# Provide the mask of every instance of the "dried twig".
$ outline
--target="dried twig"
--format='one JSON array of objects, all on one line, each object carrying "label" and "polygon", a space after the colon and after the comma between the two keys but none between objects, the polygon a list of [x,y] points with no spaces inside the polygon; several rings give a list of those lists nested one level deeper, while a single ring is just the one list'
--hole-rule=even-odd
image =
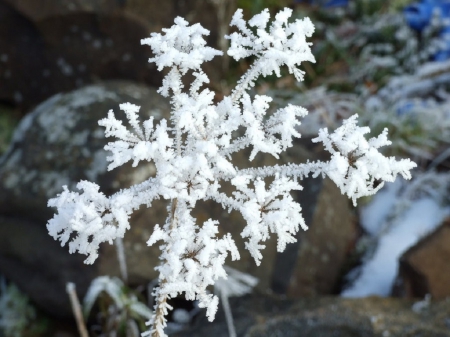
[{"label": "dried twig", "polygon": [[83,318],[81,306],[77,295],[75,289],[75,284],[69,281],[66,285],[66,292],[68,293],[70,300],[72,308],[77,324],[78,329],[80,334],[80,337],[89,337],[89,335]]}]

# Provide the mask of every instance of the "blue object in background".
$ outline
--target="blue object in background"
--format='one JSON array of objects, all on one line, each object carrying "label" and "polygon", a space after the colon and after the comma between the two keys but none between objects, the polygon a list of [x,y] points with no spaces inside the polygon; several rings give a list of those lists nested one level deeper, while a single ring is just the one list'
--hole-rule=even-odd
[{"label": "blue object in background", "polygon": [[432,58],[436,61],[445,61],[449,59],[450,59],[450,26],[445,26],[440,33],[440,37],[441,37],[444,43],[444,48],[437,52]]},{"label": "blue object in background", "polygon": [[348,0],[329,0],[325,5],[325,7],[332,7],[343,6],[347,6],[348,4]]},{"label": "blue object in background", "polygon": [[[406,6],[403,11],[406,21],[410,27],[419,32],[420,32],[430,24],[435,10],[439,10],[442,19],[446,20],[450,20],[450,0],[422,0],[422,1]],[[448,60],[450,57],[450,26],[447,24],[439,33],[439,35],[442,39],[444,43],[444,47],[433,55],[433,60],[440,61]]]},{"label": "blue object in background", "polygon": [[311,0],[307,1],[301,0],[294,0],[295,3],[306,2],[317,5],[323,6],[327,8],[330,7],[347,6],[348,4],[348,0]]},{"label": "blue object in background", "polygon": [[433,13],[436,10],[440,10],[441,16],[443,18],[450,18],[450,0],[423,0],[421,1],[410,5],[405,7],[403,12],[408,23],[412,28],[418,31],[422,31],[424,28],[430,24]]},{"label": "blue object in background", "polygon": [[395,105],[395,109],[397,116],[410,115],[414,113],[418,113],[426,111],[431,108],[429,104],[427,104],[424,100],[418,99],[411,99],[403,101],[402,101]]},{"label": "blue object in background", "polygon": [[437,6],[436,0],[424,0],[419,3],[415,3],[405,7],[403,11],[406,20],[409,26],[414,29],[418,31],[422,31],[425,27],[429,25],[430,23],[434,8]]},{"label": "blue object in background", "polygon": [[397,115],[400,116],[410,113],[414,108],[417,105],[413,102],[412,102],[406,101],[408,102],[404,102],[398,105],[397,104],[396,111]]}]

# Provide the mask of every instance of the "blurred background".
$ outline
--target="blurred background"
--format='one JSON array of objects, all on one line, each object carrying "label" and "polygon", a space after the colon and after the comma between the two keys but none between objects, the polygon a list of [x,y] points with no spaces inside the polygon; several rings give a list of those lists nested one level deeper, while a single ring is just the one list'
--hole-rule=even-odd
[{"label": "blurred background", "polygon": [[[163,76],[147,61],[152,55],[149,47],[140,45],[140,40],[171,25],[176,15],[200,23],[211,32],[207,39],[211,46],[226,51],[231,18],[237,8],[243,8],[246,19],[268,7],[272,14],[285,7],[293,8],[293,20],[309,16],[317,29],[311,40],[316,63],[302,63],[305,79],[299,84],[287,71],[280,77],[259,78],[253,93],[271,95],[273,111],[290,103],[305,107],[310,112],[300,127],[302,137],[280,160],[287,163],[327,158],[322,148],[310,142],[320,128],[336,129],[347,118],[358,113],[360,125],[369,126],[374,137],[387,127],[392,145],[384,150],[385,155],[411,159],[418,164],[411,181],[397,180],[384,186],[376,196],[360,200],[356,209],[328,180],[305,178],[302,191],[296,195],[310,230],[298,234],[298,242],[289,246],[283,254],[277,253],[275,239],[268,242],[260,268],[243,249],[240,262],[230,264],[229,282],[222,282],[214,289],[225,305],[213,323],[207,323],[203,313],[194,303],[176,299],[167,332],[174,336],[421,336],[450,336],[450,191],[450,1],[446,0],[340,0],[295,1],[291,0],[0,0],[0,337],[78,336],[66,283],[75,282],[89,336],[138,336],[149,316],[152,303],[151,290],[156,284],[159,249],[145,246],[154,224],[165,221],[165,202],[155,202],[150,209],[141,209],[132,216],[132,227],[122,242],[101,247],[100,257],[92,267],[83,264],[84,257],[72,255],[49,236],[45,225],[55,211],[47,207],[47,200],[61,192],[64,184],[72,190],[81,178],[97,182],[106,195],[149,178],[156,170],[150,162],[133,169],[129,164],[108,173],[103,132],[97,123],[111,109],[117,110],[121,102],[140,104],[143,117],[168,118],[170,103],[156,92]],[[253,60],[236,62],[225,56],[204,65],[217,100],[228,94]],[[203,203],[195,215],[198,220],[219,219],[222,233],[231,232],[243,248],[241,236],[242,221],[237,214],[224,212],[218,205]],[[274,159],[261,155],[255,158],[256,166],[271,165]],[[245,152],[236,164],[249,157]]]}]

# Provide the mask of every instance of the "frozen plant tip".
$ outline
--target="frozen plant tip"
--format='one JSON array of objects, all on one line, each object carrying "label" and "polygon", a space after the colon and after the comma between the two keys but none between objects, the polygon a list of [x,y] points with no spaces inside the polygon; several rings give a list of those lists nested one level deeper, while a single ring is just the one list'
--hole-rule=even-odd
[{"label": "frozen plant tip", "polygon": [[[99,192],[99,185],[82,180],[77,186],[80,192],[71,192],[65,186],[63,192],[48,202],[49,206],[58,208],[58,213],[47,224],[48,232],[63,245],[69,242],[69,250],[87,255],[86,263],[93,263],[97,256],[100,243],[123,237],[129,226],[129,215],[143,204],[149,207],[153,200],[160,198],[170,201],[166,223],[160,225],[156,224],[147,244],[152,245],[161,241],[161,262],[157,269],[159,273],[159,286],[154,293],[156,300],[153,317],[148,321],[149,331],[143,335],[165,336],[166,316],[171,308],[167,300],[183,292],[187,300],[198,300],[200,307],[206,308],[207,317],[212,321],[217,310],[218,298],[206,290],[220,278],[227,278],[224,262],[230,254],[232,260],[239,259],[239,252],[230,233],[218,238],[218,221],[210,219],[200,224],[191,214],[198,200],[214,200],[225,209],[239,211],[247,222],[241,233],[256,264],[260,263],[265,241],[273,234],[277,235],[278,251],[283,251],[288,243],[295,242],[297,230],[308,229],[301,215],[301,206],[291,197],[291,191],[303,189],[298,181],[311,174],[330,177],[352,200],[376,192],[374,181],[393,181],[398,173],[408,180],[415,164],[408,159],[399,161],[383,157],[376,149],[389,143],[384,132],[378,137],[367,141],[364,137],[369,128],[357,127],[355,115],[333,133],[321,130],[315,142],[321,142],[332,155],[330,162],[322,161],[241,169],[232,164],[231,155],[251,146],[250,162],[258,152],[271,154],[275,157],[292,145],[293,138],[298,136],[299,118],[308,114],[304,108],[290,105],[269,115],[268,110],[271,98],[263,95],[250,96],[248,92],[259,76],[280,75],[280,67],[285,66],[300,81],[304,73],[298,68],[303,61],[315,61],[306,38],[312,35],[314,27],[309,18],[287,22],[293,12],[288,8],[280,11],[272,22],[267,9],[246,22],[240,9],[234,14],[231,24],[237,28],[236,32],[227,37],[232,43],[227,53],[236,60],[247,57],[254,57],[254,63],[238,82],[231,94],[215,104],[213,92],[203,87],[209,80],[200,65],[223,53],[207,46],[204,37],[210,33],[199,24],[189,26],[185,20],[178,17],[172,27],[141,41],[150,46],[155,56],[149,62],[154,62],[159,70],[170,68],[158,93],[171,98],[172,112],[169,122],[164,119],[154,126],[153,117],[140,124],[138,116],[139,107],[129,103],[121,104],[120,108],[126,115],[131,127],[127,128],[117,119],[112,111],[98,123],[106,128],[105,136],[117,138],[104,148],[111,152],[109,170],[131,161],[135,167],[141,161],[153,161],[157,171],[154,176],[142,183],[120,191],[108,197]],[[191,71],[195,79],[188,88],[183,85],[182,76]],[[232,185],[235,191],[228,195],[220,189],[224,183]]]}]

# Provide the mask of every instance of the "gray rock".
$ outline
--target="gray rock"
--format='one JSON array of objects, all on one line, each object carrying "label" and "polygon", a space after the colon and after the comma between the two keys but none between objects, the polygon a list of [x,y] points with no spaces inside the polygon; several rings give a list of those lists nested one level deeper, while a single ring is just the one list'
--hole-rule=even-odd
[{"label": "gray rock", "polygon": [[130,175],[131,164],[107,173],[107,152],[102,149],[107,142],[104,136],[104,129],[98,125],[98,120],[105,117],[110,108],[114,110],[118,118],[123,115],[119,109],[119,103],[128,102],[139,104],[143,115],[154,115],[157,121],[163,114],[167,115],[170,109],[168,102],[152,89],[126,82],[117,81],[85,87],[67,94],[58,94],[40,105],[23,119],[14,134],[10,148],[0,159],[0,213],[16,215],[38,221],[47,221],[54,211],[46,208],[47,200],[62,191],[62,186],[66,185],[72,190],[81,179],[99,182],[104,193],[109,194],[119,189],[142,181],[154,172],[153,164],[142,165]]},{"label": "gray rock", "polygon": [[[208,42],[212,45],[217,45],[217,18],[214,7],[209,1],[198,0],[192,1],[151,1],[87,0],[65,1],[43,0],[0,0],[0,20],[2,24],[0,28],[0,100],[10,103],[24,111],[57,93],[76,89],[99,80],[123,79],[136,81],[150,85],[159,85],[162,77],[154,65],[148,64],[148,59],[153,56],[148,46],[141,46],[140,40],[149,36],[151,32],[160,32],[162,27],[170,27],[177,16],[185,17],[192,23],[200,22],[212,31]],[[212,66],[206,64],[207,71],[218,84],[221,77],[220,57],[215,59]]]},{"label": "gray rock", "polygon": [[[21,287],[36,303],[47,311],[58,316],[71,316],[71,311],[65,291],[65,282],[70,281],[75,282],[82,297],[92,278],[101,275],[120,275],[115,247],[107,244],[102,246],[99,260],[92,267],[82,264],[83,256],[69,254],[67,247],[62,247],[49,236],[45,224],[53,215],[54,210],[47,207],[47,201],[61,191],[64,184],[73,190],[78,181],[83,179],[98,182],[106,195],[144,180],[155,172],[153,164],[141,163],[138,169],[131,169],[131,163],[107,173],[106,151],[102,150],[107,141],[97,120],[105,117],[109,109],[113,109],[118,119],[121,113],[118,108],[119,103],[129,102],[141,105],[141,111],[144,116],[153,115],[157,121],[170,111],[169,103],[152,89],[128,82],[116,81],[86,87],[70,93],[56,95],[40,105],[24,118],[15,132],[10,148],[0,159],[0,264],[0,273]],[[150,224],[161,223],[165,218],[165,203],[155,203],[151,210],[142,210],[135,213],[131,220],[133,224],[124,241],[126,250],[130,281],[133,285],[157,277],[153,268],[157,265],[159,252],[157,247],[148,248],[144,245],[151,233],[148,219],[152,219]]]},{"label": "gray rock", "polygon": [[59,244],[46,233],[45,226],[46,225],[15,217],[0,216],[0,273],[10,279],[23,291],[28,294],[33,301],[50,314],[57,317],[70,317],[71,313],[69,298],[66,294],[65,288],[68,281],[76,283],[78,295],[83,296],[86,292],[90,282],[98,273],[98,266],[83,264],[83,256],[64,254]]},{"label": "gray rock", "polygon": [[[62,291],[69,276],[54,277],[55,272],[65,273],[61,266],[80,263],[80,257],[69,255],[67,247],[53,248],[55,252],[45,254],[46,258],[41,260],[29,259],[36,249],[46,250],[46,244],[28,245],[15,245],[27,232],[40,232],[39,237],[48,235],[45,224],[53,215],[54,210],[47,208],[47,200],[62,191],[62,186],[67,185],[72,191],[79,180],[90,180],[99,184],[103,193],[109,195],[120,189],[145,180],[156,172],[152,163],[140,163],[137,168],[132,168],[130,163],[107,173],[106,152],[102,149],[107,141],[104,137],[102,128],[98,126],[98,120],[105,117],[108,110],[114,109],[117,117],[122,116],[117,106],[125,101],[141,105],[142,116],[154,115],[156,120],[168,116],[170,109],[168,102],[151,89],[128,82],[116,81],[89,86],[66,94],[58,94],[40,105],[22,121],[15,133],[10,149],[0,159],[0,214],[4,216],[0,222],[5,240],[11,243],[0,250],[0,272],[18,284],[40,305],[49,311],[55,310],[61,315],[70,313],[70,307],[61,308],[49,300],[43,301],[32,285],[26,282],[25,271],[41,270],[38,277],[41,283],[49,282],[49,287],[58,290],[52,295],[59,298],[67,296]],[[198,203],[194,215],[200,223],[210,218],[219,220],[221,234],[231,232],[241,252],[241,260],[229,265],[235,268],[254,275],[260,279],[259,288],[263,290],[272,289],[276,292],[293,297],[331,293],[339,280],[341,266],[354,239],[355,233],[348,201],[329,180],[308,179],[303,182],[305,189],[297,194],[310,230],[298,233],[299,243],[291,245],[283,255],[276,252],[276,237],[272,237],[266,244],[261,266],[257,266],[244,246],[240,233],[246,224],[238,212],[228,213],[218,205],[208,202]],[[159,248],[145,246],[155,224],[163,224],[166,216],[166,201],[155,201],[149,209],[142,208],[131,217],[131,228],[126,234],[124,240],[130,285],[142,284],[158,276],[153,268],[158,264]],[[103,244],[98,259],[89,272],[80,273],[80,295],[93,277],[101,275],[119,275],[115,246]],[[281,156],[281,163],[294,162],[299,163],[324,157],[321,149],[306,139],[296,141],[295,146]],[[256,166],[273,165],[276,161],[272,156],[258,155],[251,164]],[[248,165],[248,150],[234,156],[235,164],[240,167]],[[21,231],[13,230],[10,220],[18,218],[25,221]],[[14,270],[14,264],[23,265],[23,271]]]},{"label": "gray rock", "polygon": [[[295,301],[260,295],[231,299],[231,305],[238,337],[385,337],[417,337],[434,336],[445,337],[450,336],[450,331],[447,326],[449,305],[448,301],[444,301],[433,303],[422,312],[416,313],[411,308],[413,302],[391,298],[382,298],[372,297],[357,299],[329,298],[301,299]],[[197,320],[192,328],[176,333],[172,337],[204,337],[208,336],[227,337],[228,332],[223,311],[219,310],[215,321],[211,324],[201,317]]]},{"label": "gray rock", "polygon": [[110,11],[99,11],[93,3],[89,6],[75,5],[71,2],[63,1],[12,1],[0,0],[0,19],[2,23],[0,30],[0,99],[17,107],[23,111],[32,107],[59,92],[72,90],[101,79],[117,79],[132,80],[153,85],[159,84],[161,77],[154,66],[147,63],[152,51],[140,45],[140,40],[149,36],[151,31],[158,29],[160,25],[152,25],[123,12],[113,10],[115,6],[110,6]]},{"label": "gray rock", "polygon": [[287,295],[294,298],[327,294],[335,292],[342,276],[342,268],[357,239],[357,231],[354,217],[350,209],[348,199],[343,196],[330,179],[308,178],[303,181],[304,190],[298,192],[297,199],[302,206],[304,218],[309,228],[306,232],[299,232],[297,236],[298,242],[287,247],[286,251],[277,255],[272,282],[272,288],[275,292]]},{"label": "gray rock", "polygon": [[436,230],[423,238],[417,243],[406,251],[401,257],[399,263],[399,275],[395,283],[394,294],[404,297],[417,297],[422,298],[427,294],[431,295],[433,299],[442,299],[450,297],[449,283],[450,285],[450,266],[447,264],[450,259],[450,219],[446,219]]}]

